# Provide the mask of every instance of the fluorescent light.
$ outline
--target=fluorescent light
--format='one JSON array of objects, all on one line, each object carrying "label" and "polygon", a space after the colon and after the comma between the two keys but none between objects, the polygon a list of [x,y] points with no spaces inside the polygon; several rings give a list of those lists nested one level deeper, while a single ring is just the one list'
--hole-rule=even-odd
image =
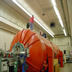
[{"label": "fluorescent light", "polygon": [[26,13],[31,17],[32,15],[24,8],[15,0],[11,0],[18,6]]},{"label": "fluorescent light", "polygon": [[45,27],[34,18],[35,21],[45,30],[53,37],[54,37]]},{"label": "fluorescent light", "polygon": [[[60,23],[62,27],[63,29],[64,27],[60,14],[58,9],[57,8],[55,0],[51,0],[53,5],[53,7],[55,11]],[[63,32],[64,31],[65,36],[66,36],[66,32],[64,28]]]},{"label": "fluorescent light", "polygon": [[55,0],[51,0],[53,5],[56,6],[56,4]]},{"label": "fluorescent light", "polygon": [[62,27],[64,27],[60,14],[56,6],[54,6],[54,11],[55,9],[56,14],[58,17],[60,23]]},{"label": "fluorescent light", "polygon": [[[26,13],[31,17],[32,15],[24,8],[15,0],[11,0],[18,6]],[[46,31],[53,37],[54,37],[52,33],[45,28],[36,18],[33,19]]]},{"label": "fluorescent light", "polygon": [[66,37],[67,35],[65,29],[63,29],[63,31],[65,35]]}]

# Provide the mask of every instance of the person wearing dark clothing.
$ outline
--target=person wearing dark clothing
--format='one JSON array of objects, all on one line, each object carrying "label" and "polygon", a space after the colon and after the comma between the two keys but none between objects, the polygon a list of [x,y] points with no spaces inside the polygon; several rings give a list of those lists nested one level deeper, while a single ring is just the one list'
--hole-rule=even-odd
[{"label": "person wearing dark clothing", "polygon": [[29,27],[29,23],[27,23],[27,30]]}]

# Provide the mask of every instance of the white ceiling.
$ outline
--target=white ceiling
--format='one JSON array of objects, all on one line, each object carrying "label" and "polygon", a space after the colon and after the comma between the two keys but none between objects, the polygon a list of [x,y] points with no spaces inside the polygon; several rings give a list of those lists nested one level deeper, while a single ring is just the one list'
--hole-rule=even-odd
[{"label": "white ceiling", "polygon": [[[32,14],[32,16],[33,14],[35,18],[40,22],[50,28],[52,32],[56,35],[64,34],[61,26],[58,19],[56,14],[53,8],[53,6],[51,2],[51,0],[17,0],[25,9],[26,7],[26,10]],[[63,14],[63,9],[61,4],[61,0],[56,0],[57,6],[59,10],[63,23],[67,31],[68,30],[67,32],[69,33],[69,22],[68,13],[67,4],[66,0],[62,0],[63,2],[64,9],[64,13]],[[2,0],[5,2],[10,6],[17,11],[27,19],[29,20],[30,17],[25,13],[18,7],[10,0]],[[57,25],[53,28],[51,28],[50,25],[51,22],[53,22]],[[39,25],[38,26],[36,22],[34,22],[36,26],[37,26],[44,31]],[[41,15],[44,13],[45,13],[45,16]],[[65,23],[65,18],[66,16],[66,21]],[[65,17],[64,18],[64,14],[65,12]],[[66,25],[67,22],[67,27]]]}]

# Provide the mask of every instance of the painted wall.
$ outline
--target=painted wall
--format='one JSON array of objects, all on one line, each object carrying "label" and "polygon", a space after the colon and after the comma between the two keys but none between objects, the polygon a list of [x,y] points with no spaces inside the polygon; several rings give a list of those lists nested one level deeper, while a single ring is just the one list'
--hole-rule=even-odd
[{"label": "painted wall", "polygon": [[50,41],[58,46],[62,52],[63,51],[66,50],[66,54],[70,54],[69,53],[71,49],[71,46],[70,37],[56,37],[54,38],[50,38]]},{"label": "painted wall", "polygon": [[10,49],[10,45],[13,38],[15,34],[5,30],[1,29],[0,30],[0,48],[5,49],[5,42],[6,44],[6,50],[9,50]]}]

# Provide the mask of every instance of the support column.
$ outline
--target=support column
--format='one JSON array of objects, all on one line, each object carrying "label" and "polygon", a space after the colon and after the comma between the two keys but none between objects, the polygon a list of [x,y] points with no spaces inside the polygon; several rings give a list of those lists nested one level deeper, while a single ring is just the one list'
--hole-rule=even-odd
[{"label": "support column", "polygon": [[54,72],[54,61],[53,63],[54,56],[54,52],[53,47],[50,47],[46,46],[47,50],[47,53],[48,57],[47,55],[48,59],[48,72]]},{"label": "support column", "polygon": [[63,54],[61,50],[60,53],[60,67],[63,67]]},{"label": "support column", "polygon": [[48,57],[48,72],[54,72],[54,68],[53,61],[53,57]]},{"label": "support column", "polygon": [[60,60],[60,67],[63,67],[63,57],[61,55]]},{"label": "support column", "polygon": [[64,59],[66,64],[66,54],[64,54]]}]

